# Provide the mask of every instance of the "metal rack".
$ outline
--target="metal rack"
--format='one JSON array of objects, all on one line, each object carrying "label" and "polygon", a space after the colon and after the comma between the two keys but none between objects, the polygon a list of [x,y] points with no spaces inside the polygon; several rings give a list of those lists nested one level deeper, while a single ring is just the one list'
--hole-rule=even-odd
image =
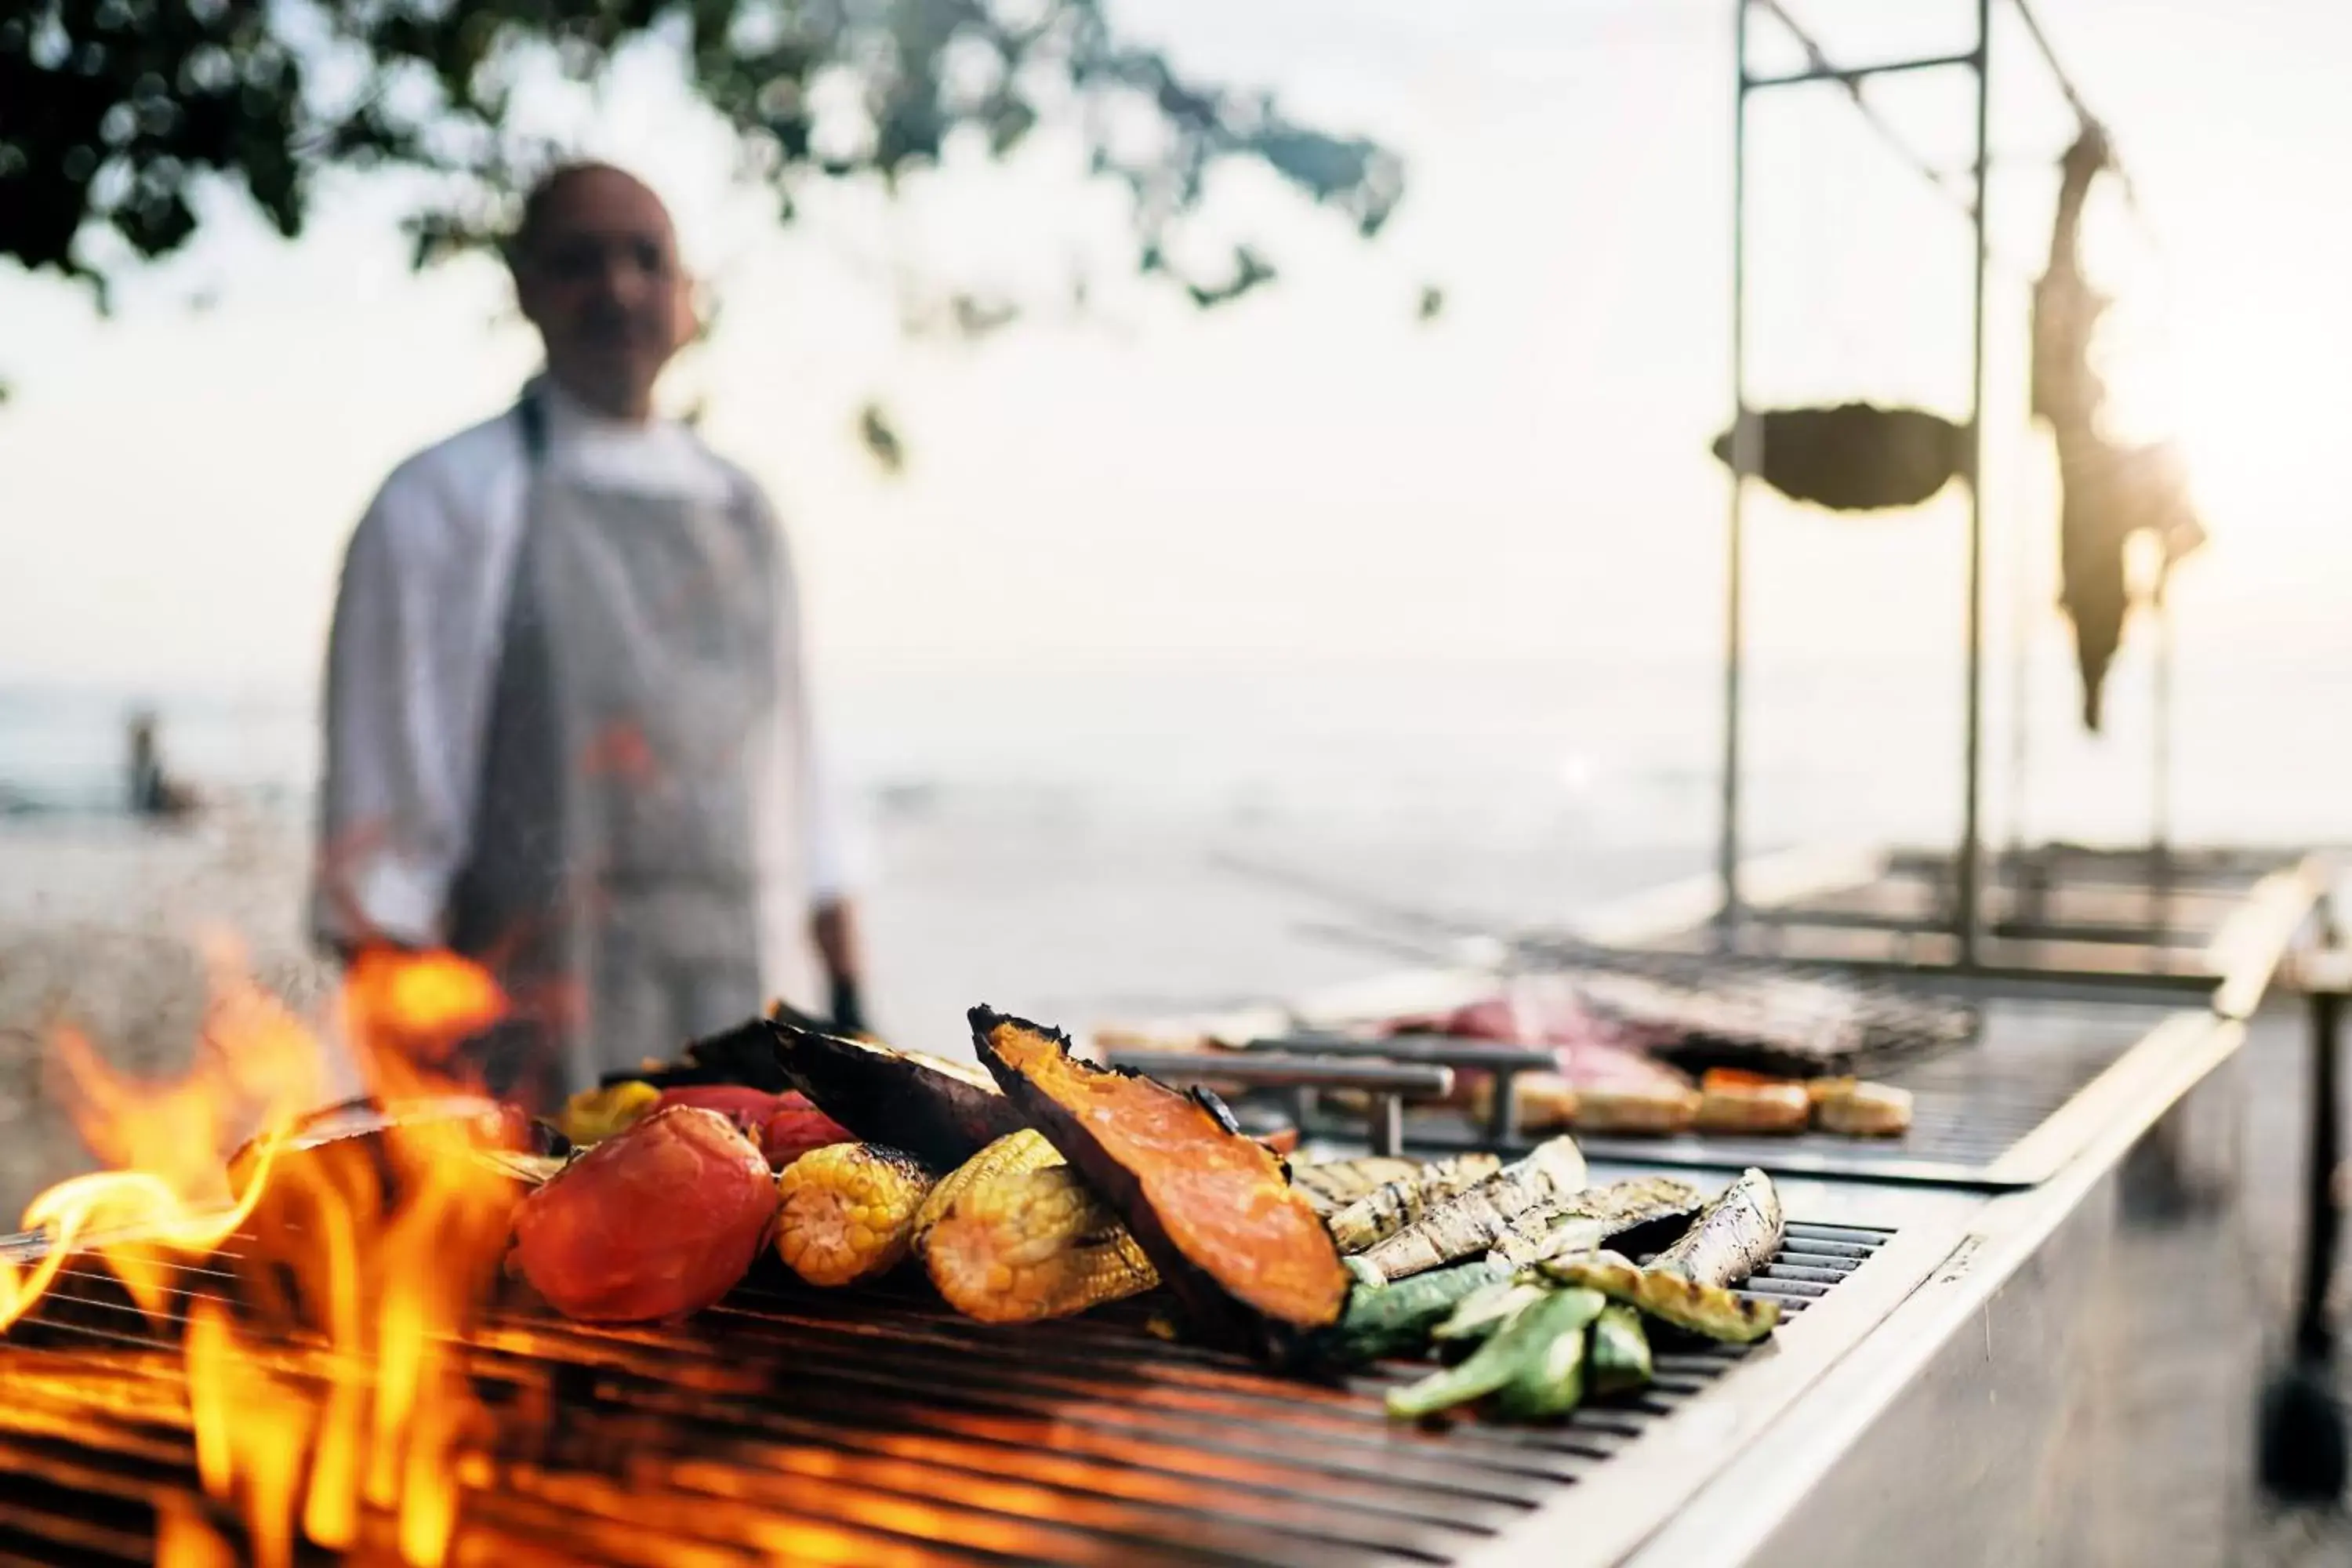
[{"label": "metal rack", "polygon": [[[1719,942],[1729,950],[1743,915],[1740,821],[1744,645],[1744,514],[1748,478],[1760,473],[1759,425],[1748,403],[1746,287],[1748,120],[1750,99],[1759,92],[1830,82],[1840,84],[1868,124],[1929,183],[1954,199],[1969,224],[1975,248],[1970,300],[1972,359],[1963,475],[1969,484],[1963,820],[1957,855],[1951,921],[1962,970],[1979,966],[1985,934],[1984,829],[1982,821],[1984,623],[1982,456],[1988,260],[1987,210],[1992,16],[1997,2],[2011,5],[2059,89],[2083,123],[2094,122],[2085,102],[2059,61],[2027,0],[1972,0],[1976,24],[1973,46],[1959,52],[1890,58],[1856,66],[1837,64],[1779,0],[1733,0],[1737,87],[1734,119],[1731,351],[1734,410],[1730,451],[1733,478],[1728,515],[1723,754],[1717,865]],[[1913,153],[1864,95],[1864,83],[1883,77],[1946,70],[1966,70],[1975,79],[1973,153],[1969,178],[1960,184]],[[1806,56],[1804,68],[1760,75],[1748,64],[1751,12],[1769,13]],[[2151,860],[2160,868],[2170,837],[2163,774],[2170,761],[2169,714],[2159,713],[2155,762],[2158,771],[2158,818],[2150,847]],[[2158,706],[2168,709],[2171,691],[2169,626],[2161,630]],[[2127,174],[2116,168],[2126,200],[2136,211],[2138,198]]]}]

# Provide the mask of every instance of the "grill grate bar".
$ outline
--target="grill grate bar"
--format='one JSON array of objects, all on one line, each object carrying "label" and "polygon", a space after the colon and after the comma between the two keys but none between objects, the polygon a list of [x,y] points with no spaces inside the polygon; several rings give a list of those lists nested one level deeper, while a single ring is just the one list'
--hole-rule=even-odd
[{"label": "grill grate bar", "polygon": [[[1518,1427],[1465,1420],[1421,1428],[1390,1422],[1381,1395],[1427,1367],[1389,1363],[1328,1385],[1276,1378],[1235,1357],[1139,1334],[1149,1300],[1064,1323],[1012,1331],[969,1323],[911,1294],[814,1292],[776,1272],[685,1326],[637,1330],[572,1324],[522,1303],[495,1312],[468,1350],[468,1365],[495,1431],[467,1482],[465,1561],[514,1568],[539,1562],[718,1564],[778,1558],[841,1563],[1260,1564],[1441,1564],[1596,1471],[1738,1363],[1748,1349],[1659,1340],[1654,1384],[1634,1401],[1590,1406],[1557,1427]],[[110,1563],[151,1557],[159,1510],[199,1509],[175,1326],[149,1323],[108,1274],[77,1264],[61,1272],[56,1293],[0,1347],[0,1467],[28,1479],[0,1511],[0,1556]],[[1870,1258],[1887,1233],[1794,1222],[1777,1257],[1742,1293],[1795,1314]],[[232,1300],[239,1258],[226,1254],[181,1276],[170,1305]]]}]

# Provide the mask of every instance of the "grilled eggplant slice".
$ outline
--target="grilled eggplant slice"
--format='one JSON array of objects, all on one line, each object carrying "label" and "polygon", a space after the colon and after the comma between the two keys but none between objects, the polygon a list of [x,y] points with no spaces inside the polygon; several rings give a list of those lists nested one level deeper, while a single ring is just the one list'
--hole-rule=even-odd
[{"label": "grilled eggplant slice", "polygon": [[1327,1218],[1328,1228],[1344,1254],[1362,1252],[1418,1219],[1434,1205],[1456,1194],[1497,1172],[1501,1161],[1492,1153],[1469,1153],[1421,1167],[1409,1176],[1386,1182]]},{"label": "grilled eggplant slice", "polygon": [[829,1034],[780,1018],[763,1021],[783,1075],[821,1110],[864,1141],[902,1149],[933,1169],[951,1171],[994,1142],[1028,1125],[1020,1110],[979,1068],[919,1053],[900,1051],[870,1040]]},{"label": "grilled eggplant slice", "polygon": [[1072,1056],[1067,1036],[981,1006],[969,1014],[978,1055],[1013,1100],[1116,1209],[1200,1332],[1213,1340],[1266,1352],[1276,1348],[1284,1329],[1314,1329],[1339,1320],[1351,1279],[1319,1217],[1288,1182],[1280,1161],[1238,1130],[1213,1098],[1184,1095],[1141,1075],[1095,1067]]},{"label": "grilled eggplant slice", "polygon": [[1556,1283],[1596,1290],[1684,1331],[1724,1342],[1747,1343],[1766,1336],[1778,1322],[1780,1311],[1778,1301],[1745,1300],[1722,1288],[1696,1284],[1679,1275],[1638,1267],[1618,1254],[1602,1252],[1574,1258],[1554,1258],[1538,1265],[1538,1273]]},{"label": "grilled eggplant slice", "polygon": [[1528,1266],[1547,1257],[1595,1249],[1614,1241],[1629,1250],[1643,1250],[1636,1237],[1654,1227],[1674,1225],[1678,1232],[1702,1208],[1701,1194],[1687,1183],[1670,1177],[1652,1177],[1624,1181],[1576,1193],[1556,1206],[1543,1205],[1518,1219],[1488,1253],[1491,1259],[1515,1266]]},{"label": "grilled eggplant slice", "polygon": [[1387,1183],[1409,1179],[1424,1168],[1422,1162],[1398,1157],[1377,1156],[1294,1166],[1291,1181],[1318,1213],[1329,1215],[1363,1197]]},{"label": "grilled eggplant slice", "polygon": [[1361,1254],[1362,1261],[1391,1281],[1487,1250],[1523,1215],[1585,1187],[1585,1162],[1571,1139],[1564,1136],[1547,1141],[1524,1158],[1430,1209],[1422,1218]]},{"label": "grilled eggplant slice", "polygon": [[1653,1271],[1677,1275],[1697,1285],[1727,1288],[1738,1284],[1769,1261],[1780,1246],[1783,1229],[1782,1207],[1769,1177],[1752,1166],[1707,1204],[1684,1236],[1649,1263]]}]

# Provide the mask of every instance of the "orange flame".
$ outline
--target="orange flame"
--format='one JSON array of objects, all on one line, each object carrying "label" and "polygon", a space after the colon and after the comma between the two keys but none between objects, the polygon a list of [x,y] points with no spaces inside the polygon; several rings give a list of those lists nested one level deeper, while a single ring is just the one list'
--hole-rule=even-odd
[{"label": "orange flame", "polygon": [[[89,1148],[113,1168],[52,1186],[27,1207],[23,1228],[45,1234],[47,1251],[27,1268],[0,1256],[0,1332],[36,1306],[72,1253],[96,1250],[151,1318],[165,1317],[175,1266],[214,1254],[234,1235],[247,1311],[201,1300],[189,1309],[183,1348],[199,1477],[208,1496],[243,1513],[251,1559],[268,1568],[293,1562],[298,1538],[334,1550],[358,1543],[364,1510],[391,1515],[402,1560],[418,1568],[445,1562],[457,1524],[464,1447],[482,1420],[457,1349],[494,1284],[516,1190],[477,1155],[493,1138],[478,1119],[446,1114],[395,1122],[380,1140],[299,1139],[299,1117],[321,1099],[325,1052],[317,1036],[224,957],[213,964],[214,994],[196,1065],[180,1079],[152,1083],[116,1073],[79,1034],[61,1032],[56,1047],[77,1127]],[[457,1044],[502,1017],[507,1002],[491,975],[457,954],[368,952],[352,965],[341,999],[344,1031],[374,1098],[386,1107],[457,1089],[446,1068]],[[159,1562],[205,1563],[226,1549],[201,1517],[178,1513],[162,1522]]]}]

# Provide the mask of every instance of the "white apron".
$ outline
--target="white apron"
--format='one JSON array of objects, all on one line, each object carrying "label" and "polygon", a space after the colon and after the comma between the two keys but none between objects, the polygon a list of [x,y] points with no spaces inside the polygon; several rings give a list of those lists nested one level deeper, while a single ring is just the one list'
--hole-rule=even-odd
[{"label": "white apron", "polygon": [[494,969],[515,1002],[514,1017],[478,1046],[478,1065],[492,1090],[542,1108],[645,1058],[671,1056],[682,1039],[742,1020],[761,1005],[760,868],[752,795],[762,744],[777,725],[778,542],[761,500],[746,482],[722,504],[594,489],[566,481],[545,463],[544,411],[527,395],[520,410],[532,473],[492,694],[468,857],[450,891],[450,944]]}]

